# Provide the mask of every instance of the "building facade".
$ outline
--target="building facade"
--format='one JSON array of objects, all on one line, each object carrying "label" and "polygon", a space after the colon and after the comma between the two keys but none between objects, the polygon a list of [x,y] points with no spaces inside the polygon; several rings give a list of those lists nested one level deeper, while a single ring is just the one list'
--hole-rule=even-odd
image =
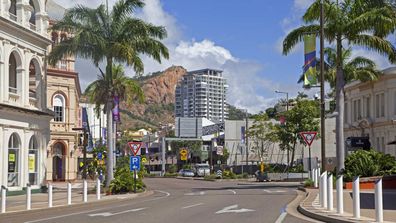
[{"label": "building facade", "polygon": [[226,93],[228,86],[225,79],[223,77],[222,71],[211,69],[204,69],[202,70],[192,71],[183,76],[176,87],[175,96],[175,117],[200,117],[208,119],[215,122],[224,122],[224,120],[228,118],[228,111],[226,101]]},{"label": "building facade", "polygon": [[396,150],[395,145],[388,145],[388,143],[396,140],[396,66],[383,70],[383,74],[377,81],[365,82],[356,81],[345,86],[345,101],[344,134],[345,138],[350,137],[369,137],[372,147],[378,151],[394,155],[396,155]]},{"label": "building facade", "polygon": [[32,188],[38,188],[44,183],[46,168],[45,161],[50,132],[49,127],[49,121],[53,115],[47,108],[46,97],[46,62],[47,48],[51,43],[47,33],[48,19],[44,0],[4,0],[0,6],[0,124],[0,184],[5,186],[12,190],[20,190],[28,184],[32,185]]}]

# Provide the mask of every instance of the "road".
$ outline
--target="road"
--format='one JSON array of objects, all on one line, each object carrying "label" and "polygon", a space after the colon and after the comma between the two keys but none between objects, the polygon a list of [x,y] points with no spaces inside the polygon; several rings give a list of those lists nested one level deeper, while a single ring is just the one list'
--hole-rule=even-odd
[{"label": "road", "polygon": [[285,213],[286,205],[297,197],[296,185],[281,183],[270,183],[212,182],[205,181],[159,178],[148,178],[145,182],[152,194],[131,199],[110,200],[78,205],[17,213],[10,213],[0,216],[0,222],[15,223],[19,222],[34,223],[66,223],[70,222],[75,223],[79,222],[90,223],[113,222],[111,223],[140,222],[160,223],[165,222],[186,222],[191,223],[214,222],[242,222],[246,223],[271,222],[289,222],[298,223],[307,221]]}]

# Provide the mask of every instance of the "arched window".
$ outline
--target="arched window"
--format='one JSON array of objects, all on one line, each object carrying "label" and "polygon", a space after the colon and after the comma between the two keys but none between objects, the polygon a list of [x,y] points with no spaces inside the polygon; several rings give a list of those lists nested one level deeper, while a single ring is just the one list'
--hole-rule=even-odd
[{"label": "arched window", "polygon": [[17,64],[16,59],[14,55],[14,53],[11,53],[9,60],[9,92],[12,93],[17,94]]},{"label": "arched window", "polygon": [[30,185],[37,185],[38,161],[38,148],[37,141],[35,137],[36,136],[32,136],[29,142],[28,164],[29,180]]},{"label": "arched window", "polygon": [[18,186],[19,184],[19,179],[18,181],[19,175],[19,157],[20,141],[18,135],[14,132],[10,137],[8,144],[8,186]]},{"label": "arched window", "polygon": [[34,59],[30,61],[29,68],[29,97],[34,98],[36,98],[37,94],[38,78],[39,80],[40,71],[39,69],[37,60]]},{"label": "arched window", "polygon": [[34,25],[36,24],[36,10],[34,4],[32,0],[30,0],[29,3],[29,4],[33,9],[32,13],[31,14],[31,18],[30,16],[29,22]]},{"label": "arched window", "polygon": [[57,122],[64,122],[65,120],[65,101],[64,97],[60,94],[56,94],[53,99],[53,107],[55,115],[54,117],[54,121]]}]

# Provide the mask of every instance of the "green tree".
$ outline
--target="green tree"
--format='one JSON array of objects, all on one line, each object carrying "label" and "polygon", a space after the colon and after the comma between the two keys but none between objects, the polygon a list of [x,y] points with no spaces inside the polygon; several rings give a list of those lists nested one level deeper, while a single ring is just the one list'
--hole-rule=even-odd
[{"label": "green tree", "polygon": [[[342,62],[342,51],[346,43],[350,46],[361,46],[389,57],[390,61],[394,62],[396,58],[395,50],[391,43],[385,37],[394,32],[396,26],[395,11],[389,3],[385,0],[347,0],[334,2],[329,0],[324,0],[323,5],[325,18],[324,19],[324,38],[330,43],[335,43],[336,51],[336,58],[335,62],[336,66],[336,108],[338,115],[336,119],[336,138],[338,163],[337,170],[340,171],[344,168],[344,135],[343,131],[344,117],[344,102],[345,68]],[[306,24],[291,31],[286,37],[283,42],[283,52],[286,56],[298,42],[301,42],[306,33],[316,33],[319,35],[320,27],[319,23],[320,15],[321,0],[316,0],[307,10],[303,17],[303,19]]]},{"label": "green tree", "polygon": [[[140,0],[120,0],[115,3],[110,13],[102,3],[95,9],[90,8],[80,5],[68,10],[62,19],[53,26],[53,30],[64,31],[73,34],[70,38],[61,42],[54,48],[49,56],[49,60],[50,64],[54,64],[65,56],[70,55],[74,55],[91,60],[98,68],[101,61],[106,64],[106,73],[101,72],[101,75],[99,79],[103,79],[107,84],[107,92],[99,102],[105,102],[105,110],[107,114],[107,140],[108,146],[107,175],[106,186],[109,186],[110,182],[114,177],[113,172],[113,140],[111,135],[112,129],[112,119],[111,110],[113,107],[113,100],[114,96],[121,96],[123,92],[118,92],[112,88],[117,84],[113,70],[113,63],[117,62],[131,66],[138,73],[143,73],[144,66],[140,56],[145,55],[152,57],[156,61],[161,62],[161,57],[168,58],[168,49],[159,41],[166,37],[166,31],[164,27],[152,25],[132,16],[135,11],[143,7],[144,3]],[[131,95],[124,95],[128,97],[133,97],[140,94],[140,88],[134,87]]]}]

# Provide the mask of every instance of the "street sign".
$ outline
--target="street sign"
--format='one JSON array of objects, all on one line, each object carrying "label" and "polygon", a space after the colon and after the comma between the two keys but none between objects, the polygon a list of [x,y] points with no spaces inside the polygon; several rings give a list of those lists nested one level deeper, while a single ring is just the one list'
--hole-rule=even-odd
[{"label": "street sign", "polygon": [[312,131],[310,132],[300,132],[301,137],[302,137],[309,147],[311,146],[317,134],[317,132]]},{"label": "street sign", "polygon": [[100,160],[102,160],[102,153],[100,151],[97,155],[97,158]]},{"label": "street sign", "polygon": [[217,146],[216,150],[216,154],[222,156],[223,154],[223,146]]},{"label": "street sign", "polygon": [[179,153],[180,155],[180,160],[185,161],[187,160],[188,154],[188,150],[184,148],[182,149],[181,149]]},{"label": "street sign", "polygon": [[141,159],[142,163],[146,163],[147,161],[148,160],[144,157]]},{"label": "street sign", "polygon": [[134,170],[138,171],[140,170],[140,166],[141,158],[140,156],[130,156],[130,171],[136,171]]},{"label": "street sign", "polygon": [[128,146],[129,146],[134,156],[138,156],[141,155],[141,150],[142,142],[128,142]]},{"label": "street sign", "polygon": [[203,136],[208,135],[214,134],[218,132],[223,132],[224,130],[224,122],[220,123],[219,123],[207,126],[202,127],[202,134]]}]

